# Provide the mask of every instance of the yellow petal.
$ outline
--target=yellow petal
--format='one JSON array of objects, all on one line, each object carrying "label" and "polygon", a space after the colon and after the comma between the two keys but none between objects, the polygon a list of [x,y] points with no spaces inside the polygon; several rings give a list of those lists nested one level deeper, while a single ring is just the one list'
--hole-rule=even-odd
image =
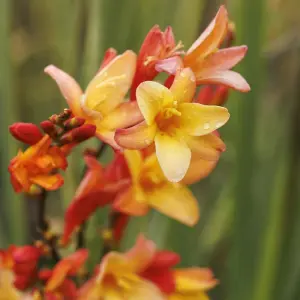
[{"label": "yellow petal", "polygon": [[184,141],[180,140],[165,134],[160,133],[155,136],[155,144],[158,161],[161,167],[164,174],[169,181],[173,182],[177,182],[181,180],[185,175],[188,169],[190,163],[191,157],[191,152],[187,145]]},{"label": "yellow petal", "polygon": [[136,64],[136,56],[134,52],[128,50],[121,55],[116,57],[97,74],[88,86],[81,104],[83,109],[89,114],[93,116],[103,116],[107,114],[119,105],[123,100],[130,87],[135,72]]},{"label": "yellow petal", "polygon": [[176,289],[180,292],[187,292],[206,291],[214,287],[219,281],[215,279],[211,270],[207,268],[192,267],[192,268],[181,269],[175,270],[174,274],[176,282]]},{"label": "yellow petal", "polygon": [[133,180],[136,181],[138,178],[139,177],[142,164],[142,155],[140,151],[136,150],[125,150],[124,153],[125,159],[126,157],[127,164]]},{"label": "yellow petal", "polygon": [[132,102],[126,102],[121,104],[117,107],[105,117],[99,123],[103,127],[114,130],[118,128],[126,128],[134,125],[138,123],[143,121],[143,117],[139,109],[136,101]]},{"label": "yellow petal", "polygon": [[197,201],[189,189],[179,184],[166,183],[167,184],[152,191],[147,195],[148,200],[150,206],[151,206],[160,212],[185,224],[189,226],[194,226],[197,222],[199,218],[199,210]]},{"label": "yellow petal", "polygon": [[194,43],[187,52],[187,54],[184,58],[185,65],[192,66],[197,59],[202,59],[209,54],[215,51],[219,46],[222,42],[225,37],[227,32],[228,20],[228,16],[227,11],[224,5],[222,5],[214,19],[200,36]]},{"label": "yellow petal", "polygon": [[172,94],[169,89],[168,89],[159,83],[150,81],[145,81],[139,85],[136,92],[137,102],[141,112],[144,117],[147,124],[150,125],[153,123],[155,118],[162,108],[167,105],[173,103],[173,98]]},{"label": "yellow petal", "polygon": [[62,94],[66,100],[70,108],[75,116],[84,117],[85,115],[80,106],[80,101],[83,93],[80,87],[74,78],[69,75],[60,69],[53,65],[48,65],[44,70],[44,72],[52,77],[56,82]]},{"label": "yellow petal", "polygon": [[32,178],[30,178],[31,182],[39,185],[47,190],[55,190],[62,186],[64,182],[62,175],[58,174],[54,174],[56,175],[39,175]]},{"label": "yellow petal", "polygon": [[195,93],[196,87],[196,81],[195,76],[191,69],[187,68],[186,68],[176,74],[174,81],[170,89],[173,95],[174,99],[178,104],[182,102],[191,102]]},{"label": "yellow petal", "polygon": [[114,209],[126,214],[136,216],[142,216],[146,214],[148,212],[149,208],[147,201],[143,192],[138,186],[135,185],[131,187],[118,194],[113,204]]},{"label": "yellow petal", "polygon": [[142,280],[137,283],[130,289],[124,292],[124,300],[166,300],[166,296],[162,294],[158,287],[157,287],[153,284],[151,282],[144,280]]},{"label": "yellow petal", "polygon": [[187,138],[187,143],[195,156],[198,159],[203,159],[211,161],[215,161],[219,159],[220,154],[226,150],[226,146],[219,136],[218,137],[215,133],[211,133],[203,136],[196,137],[192,137],[192,135],[188,140]]},{"label": "yellow petal", "polygon": [[228,120],[230,116],[227,109],[219,106],[203,105],[196,103],[184,103],[178,106],[178,111],[182,113],[180,119],[181,125],[181,129],[185,131],[188,134],[194,136],[199,136],[208,134],[214,131],[224,125]]},{"label": "yellow petal", "polygon": [[157,127],[155,123],[151,125],[147,125],[144,121],[132,127],[125,129],[117,129],[114,137],[116,142],[119,146],[124,148],[127,149],[142,149],[147,147],[153,143],[155,135],[157,131]]}]

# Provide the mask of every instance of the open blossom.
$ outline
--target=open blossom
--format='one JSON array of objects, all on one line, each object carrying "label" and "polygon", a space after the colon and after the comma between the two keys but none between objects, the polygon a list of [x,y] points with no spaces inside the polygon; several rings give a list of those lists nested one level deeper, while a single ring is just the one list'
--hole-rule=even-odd
[{"label": "open blossom", "polygon": [[152,27],[149,32],[145,38],[143,43],[140,49],[137,60],[137,66],[131,89],[131,100],[136,100],[136,89],[141,82],[149,80],[153,80],[159,72],[156,69],[156,64],[161,60],[177,56],[182,53],[179,51],[183,46],[180,41],[176,46],[175,38],[172,29],[169,25],[165,30],[166,31],[161,31],[158,25]]},{"label": "open blossom", "polygon": [[24,191],[29,192],[32,185],[36,184],[48,190],[54,190],[59,188],[64,183],[63,177],[59,174],[54,172],[59,169],[65,170],[67,166],[67,161],[64,152],[57,146],[51,146],[52,139],[46,134],[39,142],[29,147],[25,152],[19,151],[18,155],[11,160],[8,170],[9,170],[11,177],[11,181],[15,191],[20,192]]},{"label": "open blossom", "polygon": [[173,182],[177,182],[183,179],[189,167],[191,159],[191,148],[190,144],[197,138],[210,134],[225,124],[229,118],[229,114],[226,108],[215,106],[202,105],[198,103],[190,103],[192,102],[196,87],[194,73],[188,67],[178,72],[170,89],[156,82],[149,81],[141,83],[137,90],[137,102],[144,117],[145,121],[127,129],[120,129],[116,131],[115,138],[116,142],[122,147],[130,149],[141,149],[155,143],[156,153],[159,163],[167,179]]},{"label": "open blossom", "polygon": [[56,67],[52,65],[45,68],[45,72],[51,76],[57,83],[63,95],[66,99],[70,108],[75,116],[84,118],[88,123],[96,125],[96,134],[99,138],[117,148],[118,147],[114,140],[114,131],[118,128],[123,128],[134,125],[142,120],[141,114],[135,102],[125,102],[124,98],[130,87],[135,73],[136,65],[136,56],[133,51],[128,50],[121,55],[115,56],[115,52],[110,49],[106,56],[101,68],[89,84],[84,93],[76,81],[69,75]]},{"label": "open blossom", "polygon": [[166,71],[167,73],[174,74],[178,68],[188,67],[192,69],[196,77],[197,85],[202,84],[222,84],[243,92],[247,92],[251,89],[245,79],[238,73],[230,70],[243,59],[247,51],[247,46],[241,46],[219,49],[220,46],[225,39],[227,35],[229,21],[227,11],[225,7],[221,6],[216,16],[210,24],[188,50],[181,61],[178,56],[171,57],[157,63],[155,68],[160,71]]},{"label": "open blossom", "polygon": [[188,188],[179,183],[172,183],[168,181],[162,172],[155,155],[152,155],[143,160],[141,152],[134,150],[125,150],[125,154],[131,174],[132,182],[130,186],[119,193],[113,204],[114,209],[118,210],[126,214],[137,216],[145,215],[151,207],[181,222],[190,226],[194,225],[198,221],[199,215],[199,211],[197,201]]},{"label": "open blossom", "polygon": [[126,253],[110,252],[102,259],[96,276],[86,283],[79,292],[78,299],[87,299],[96,300],[105,299],[128,300],[135,300],[139,299],[148,300],[165,300],[164,296],[156,285],[139,275],[146,267],[153,256],[156,248],[154,242],[143,239],[143,240],[138,241],[134,247]]}]

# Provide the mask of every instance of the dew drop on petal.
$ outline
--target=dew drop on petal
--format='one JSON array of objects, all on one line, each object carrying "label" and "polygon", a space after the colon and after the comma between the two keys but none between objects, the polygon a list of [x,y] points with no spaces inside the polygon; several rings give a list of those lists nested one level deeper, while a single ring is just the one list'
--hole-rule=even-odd
[{"label": "dew drop on petal", "polygon": [[203,127],[206,131],[207,130],[210,128],[210,124],[207,122],[208,123],[204,123]]}]

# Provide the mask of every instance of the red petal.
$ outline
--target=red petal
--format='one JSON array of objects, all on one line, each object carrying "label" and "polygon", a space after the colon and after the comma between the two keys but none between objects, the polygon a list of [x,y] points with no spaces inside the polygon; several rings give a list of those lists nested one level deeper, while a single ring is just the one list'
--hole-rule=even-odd
[{"label": "red petal", "polygon": [[157,251],[155,255],[151,264],[151,269],[154,268],[169,268],[174,266],[180,262],[180,257],[177,253],[170,251]]},{"label": "red petal", "polygon": [[101,64],[99,69],[98,72],[100,71],[114,59],[117,55],[117,51],[113,48],[109,48],[105,53]]}]

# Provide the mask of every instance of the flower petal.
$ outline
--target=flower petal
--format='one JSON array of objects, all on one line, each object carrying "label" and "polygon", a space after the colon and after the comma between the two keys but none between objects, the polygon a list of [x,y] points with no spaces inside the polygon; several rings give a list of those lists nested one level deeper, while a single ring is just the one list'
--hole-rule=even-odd
[{"label": "flower petal", "polygon": [[160,165],[164,174],[170,182],[178,182],[183,178],[187,171],[190,163],[191,157],[191,152],[187,145],[184,141],[177,140],[175,137],[171,137],[165,134],[160,133],[155,136],[155,144],[157,157]]},{"label": "flower petal", "polygon": [[218,282],[214,277],[212,272],[210,269],[193,267],[194,268],[179,269],[174,271],[176,282],[177,290],[180,292],[189,292],[206,291],[214,287]]},{"label": "flower petal", "polygon": [[155,123],[149,126],[144,122],[142,122],[132,127],[125,129],[117,129],[114,137],[116,142],[119,146],[124,148],[127,149],[142,149],[147,147],[153,143],[157,128]]},{"label": "flower petal", "polygon": [[145,280],[143,280],[134,285],[133,287],[124,293],[124,298],[121,299],[132,300],[142,299],[145,300],[165,300],[166,298],[155,285]]},{"label": "flower petal", "polygon": [[135,245],[128,251],[125,254],[128,259],[130,264],[132,268],[132,271],[136,273],[140,273],[141,272],[148,267],[154,257],[156,250],[156,246],[154,242],[150,240],[148,240],[141,234],[140,234],[137,239]]},{"label": "flower petal", "polygon": [[209,74],[218,71],[228,70],[232,68],[242,60],[246,54],[248,47],[246,46],[236,46],[238,47],[233,47],[222,49],[214,53],[209,56],[203,61],[198,64],[194,67],[194,71],[197,77],[201,77],[201,74],[205,77],[204,73],[205,74]]},{"label": "flower petal", "polygon": [[233,71],[228,70],[226,71],[219,71],[209,74],[205,74],[202,78],[202,75],[199,77],[196,76],[197,84],[222,84],[229,87],[242,92],[248,92],[250,91],[250,87],[246,80],[238,73]]},{"label": "flower petal", "polygon": [[169,74],[176,74],[176,72],[182,68],[183,68],[183,64],[184,66],[182,59],[178,56],[172,56],[174,57],[165,58],[167,59],[158,60],[155,65],[155,68],[157,72],[165,72]]},{"label": "flower petal", "polygon": [[228,120],[230,116],[227,109],[219,106],[203,105],[196,103],[184,103],[179,105],[178,109],[181,113],[180,121],[181,125],[181,129],[190,135],[195,136],[199,136],[208,134],[214,131],[224,125]]},{"label": "flower petal", "polygon": [[108,48],[110,49],[107,49],[105,53],[101,64],[98,71],[99,72],[114,59],[117,55],[117,51],[113,48]]},{"label": "flower petal", "polygon": [[150,125],[153,123],[155,118],[162,108],[164,106],[168,104],[173,102],[173,97],[169,89],[168,89],[159,83],[150,81],[145,81],[138,86],[136,93],[137,98],[137,102],[141,112],[144,117],[147,124]]},{"label": "flower petal", "polygon": [[81,109],[80,105],[80,101],[83,93],[80,87],[74,78],[69,75],[60,69],[53,65],[48,65],[44,70],[44,72],[52,77],[56,82],[62,94],[66,100],[68,104],[74,115],[81,117],[84,117],[85,115]]},{"label": "flower petal", "polygon": [[225,151],[226,150],[226,146],[222,139],[214,133],[213,133],[202,136],[196,137],[191,137],[187,139],[187,143],[192,151],[193,155],[198,159],[203,159],[211,161],[215,161],[219,159],[220,153]]},{"label": "flower petal", "polygon": [[[114,138],[115,134],[115,131],[113,130],[107,129],[103,127],[99,126],[97,126],[96,134],[97,138],[103,142],[108,144],[113,148],[116,150],[121,150],[121,148],[116,142]],[[97,124],[97,122],[94,123]]]},{"label": "flower petal", "polygon": [[131,176],[133,180],[134,181],[138,180],[139,175],[140,175],[142,163],[142,153],[136,150],[126,150],[125,149],[124,154]]},{"label": "flower petal", "polygon": [[113,208],[116,210],[126,214],[136,216],[140,216],[144,215],[148,212],[149,208],[147,201],[143,192],[138,186],[135,185],[131,187],[118,194],[113,204]]},{"label": "flower petal", "polygon": [[174,99],[178,104],[184,102],[191,102],[195,93],[196,89],[196,81],[195,76],[191,69],[190,68],[186,68],[179,72],[178,72],[170,89],[170,90],[173,95]]},{"label": "flower petal", "polygon": [[112,130],[130,127],[138,123],[143,121],[143,117],[139,109],[137,102],[126,102],[121,104],[100,121],[101,126]]},{"label": "flower petal", "polygon": [[64,182],[62,175],[58,174],[54,174],[56,175],[40,175],[30,178],[31,182],[36,184],[46,189],[47,190],[56,190],[62,186]]},{"label": "flower petal", "polygon": [[118,106],[123,100],[130,87],[135,72],[136,64],[136,56],[134,52],[128,50],[121,55],[116,57],[98,73],[90,83],[86,89],[85,96],[81,102],[81,105],[85,112],[92,116],[103,116]]},{"label": "flower petal", "polygon": [[179,184],[173,184],[169,183],[148,193],[147,196],[150,206],[151,206],[160,212],[185,224],[189,226],[194,226],[197,222],[199,218],[199,210],[197,201],[189,189]]},{"label": "flower petal", "polygon": [[215,51],[215,49],[219,47],[225,37],[227,32],[228,20],[228,16],[227,11],[224,5],[222,5],[213,20],[205,30],[189,49],[186,56],[184,58],[185,63],[189,65],[193,64],[193,61],[204,58],[207,55]]}]

